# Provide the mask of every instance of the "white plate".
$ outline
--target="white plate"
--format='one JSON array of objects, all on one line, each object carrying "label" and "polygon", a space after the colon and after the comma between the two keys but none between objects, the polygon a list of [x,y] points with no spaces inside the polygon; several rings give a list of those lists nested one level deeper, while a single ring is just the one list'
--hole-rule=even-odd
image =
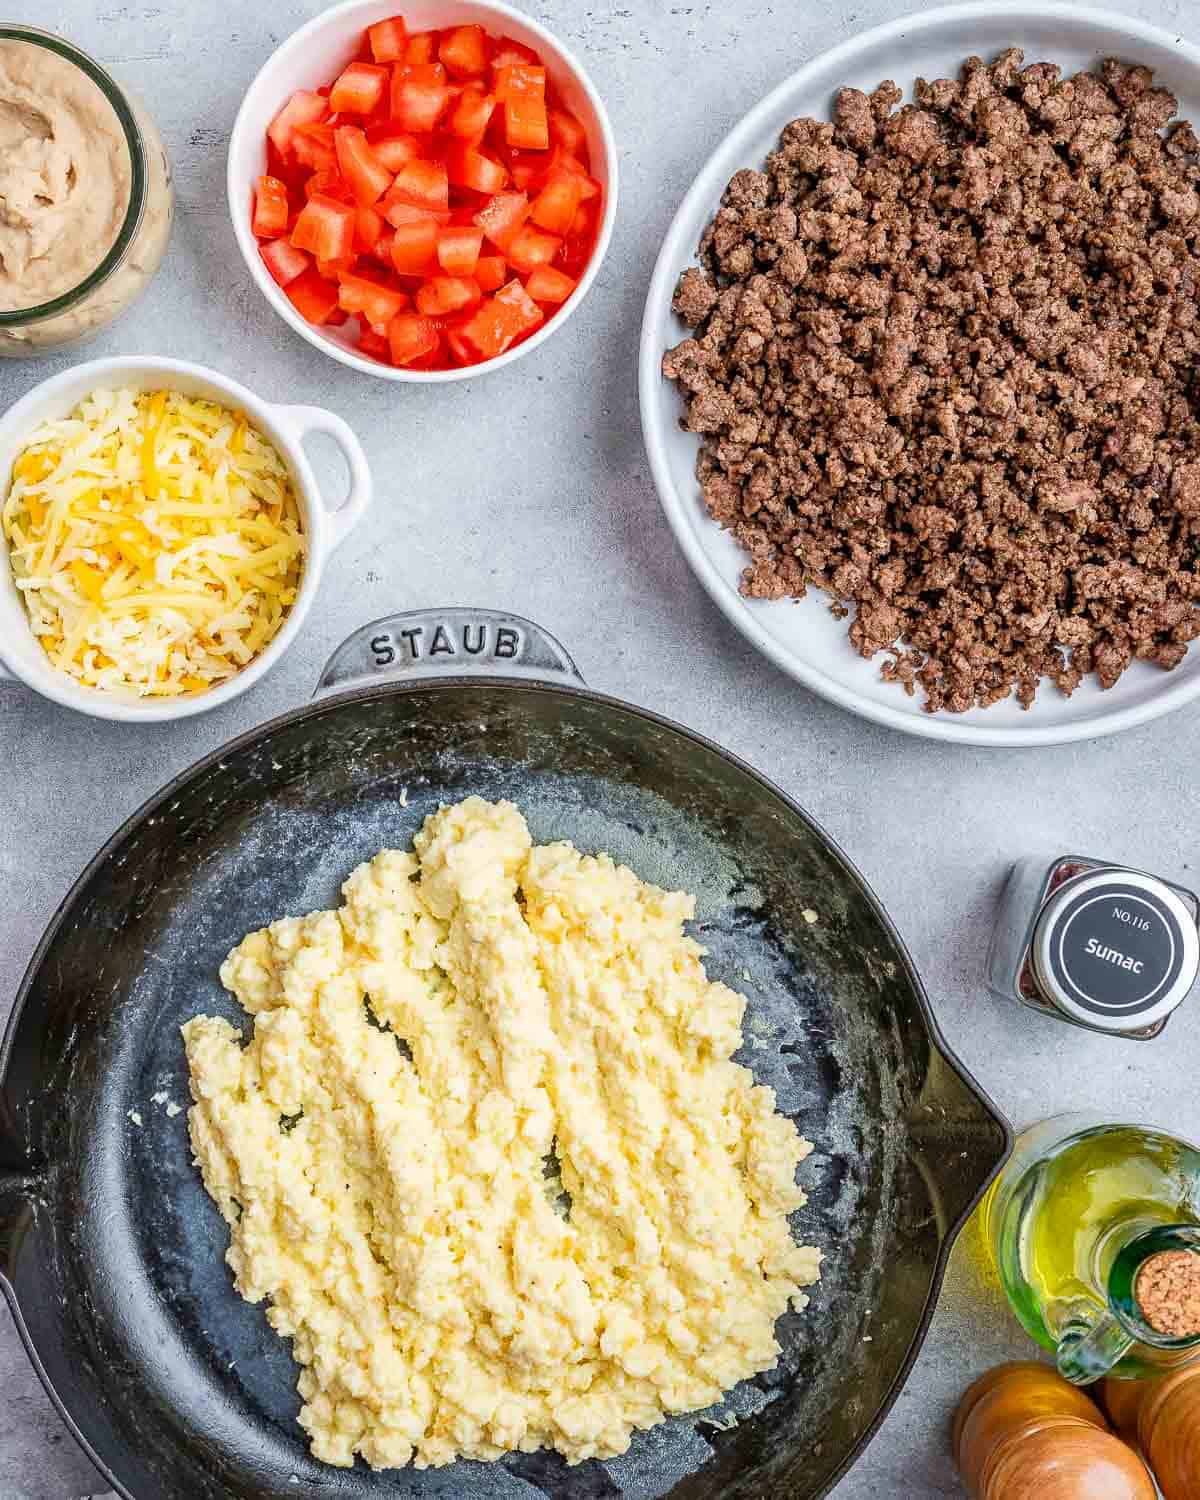
[{"label": "white plate", "polygon": [[864,661],[850,646],[845,626],[828,611],[829,597],[814,590],[802,601],[747,601],[737,591],[746,557],[735,541],[706,515],[694,471],[699,440],[679,427],[682,404],[678,390],[660,374],[661,354],[689,332],[670,310],[672,293],[682,269],[695,262],[696,247],[731,175],[741,167],[760,168],[787,122],[802,115],[829,119],[833,95],[844,84],[870,92],[884,78],[893,78],[909,98],[914,78],[956,77],[963,58],[976,53],[988,60],[1009,45],[1024,48],[1027,62],[1050,59],[1071,73],[1112,55],[1151,66],[1158,81],[1178,95],[1181,117],[1200,122],[1200,50],[1168,32],[1110,12],[1063,4],[1001,3],[940,8],[869,31],[808,63],[755,107],[723,142],[700,173],[678,211],[660,252],[647,301],[641,339],[640,391],[643,428],[654,478],[668,519],[696,575],[734,625],[776,664],[819,694],[864,717],[913,734],[977,745],[1024,747],[1100,737],[1165,714],[1200,694],[1200,643],[1172,673],[1138,662],[1106,693],[1091,678],[1067,700],[1047,682],[1032,709],[1023,711],[1014,700],[964,714],[929,714],[897,685],[880,680],[880,657]]}]

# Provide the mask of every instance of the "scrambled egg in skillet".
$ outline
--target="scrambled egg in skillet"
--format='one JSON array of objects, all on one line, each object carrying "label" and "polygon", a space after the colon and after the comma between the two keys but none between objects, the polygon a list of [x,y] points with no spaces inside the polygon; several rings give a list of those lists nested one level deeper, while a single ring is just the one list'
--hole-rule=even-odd
[{"label": "scrambled egg in skillet", "polygon": [[248,1047],[226,1020],[200,1015],[183,1028],[191,1076],[190,1140],[206,1186],[231,1228],[228,1262],[247,1301],[269,1300],[270,1325],[294,1340],[304,1425],[316,1457],[332,1465],[425,1466],[552,1446],[572,1462],[623,1453],[635,1430],[716,1401],[737,1381],[776,1364],[775,1320],[819,1275],[820,1252],[794,1244],[786,1216],[805,1201],[794,1175],[811,1148],[732,1054],[740,1044],[744,998],[704,975],[701,947],[681,931],[694,899],[646,884],[605,855],[586,857],[565,842],[536,847],[516,806],[472,798],[429,817],[409,853],[384,851],[350,875],[341,909],[281,920],[246,937],[222,965],[221,979],[256,1020]]}]

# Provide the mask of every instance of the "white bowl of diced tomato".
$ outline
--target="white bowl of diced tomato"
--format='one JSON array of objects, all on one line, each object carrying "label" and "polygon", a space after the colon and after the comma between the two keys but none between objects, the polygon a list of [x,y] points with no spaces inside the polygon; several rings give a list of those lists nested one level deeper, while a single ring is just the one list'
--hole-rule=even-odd
[{"label": "white bowl of diced tomato", "polygon": [[393,380],[449,381],[499,367],[527,353],[561,327],[586,295],[607,249],[617,208],[617,158],[607,111],[580,63],[538,23],[503,4],[453,0],[396,0],[351,0],[318,16],[285,41],[256,75],[235,122],[228,153],[228,193],[235,234],[251,274],[278,313],[313,345],[352,368]]}]

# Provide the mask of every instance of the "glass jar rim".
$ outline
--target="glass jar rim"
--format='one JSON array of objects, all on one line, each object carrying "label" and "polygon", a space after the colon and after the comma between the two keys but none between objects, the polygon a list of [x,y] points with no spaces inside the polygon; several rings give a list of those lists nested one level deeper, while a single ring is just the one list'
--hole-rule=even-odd
[{"label": "glass jar rim", "polygon": [[35,27],[0,23],[0,40],[14,40],[42,47],[76,66],[98,86],[116,115],[126,139],[130,158],[130,194],[124,220],[112,245],[99,263],[83,280],[51,300],[25,308],[0,311],[0,329],[40,321],[69,310],[103,283],[122,263],[139,227],[145,204],[147,175],[143,140],[132,111],[121,88],[111,76],[87,54],[63,38]]}]

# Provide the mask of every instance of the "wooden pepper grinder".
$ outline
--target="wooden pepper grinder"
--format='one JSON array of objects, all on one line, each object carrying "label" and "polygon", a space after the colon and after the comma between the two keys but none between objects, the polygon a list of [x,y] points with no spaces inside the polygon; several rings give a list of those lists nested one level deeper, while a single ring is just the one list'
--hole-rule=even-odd
[{"label": "wooden pepper grinder", "polygon": [[1165,1500],[1196,1500],[1200,1495],[1200,1366],[1190,1365],[1166,1376],[1138,1382],[1111,1380],[1104,1382],[1103,1398],[1115,1424],[1130,1441],[1137,1441],[1155,1474]]},{"label": "wooden pepper grinder", "polygon": [[[975,1382],[962,1398],[954,1420],[953,1443],[956,1462],[972,1500],[1156,1500],[1155,1484],[1140,1457],[1111,1433],[1100,1409],[1086,1394],[1060,1377],[1051,1367],[1029,1361],[1000,1366]],[[1187,1500],[1196,1500],[1197,1491],[1192,1490]]]}]

